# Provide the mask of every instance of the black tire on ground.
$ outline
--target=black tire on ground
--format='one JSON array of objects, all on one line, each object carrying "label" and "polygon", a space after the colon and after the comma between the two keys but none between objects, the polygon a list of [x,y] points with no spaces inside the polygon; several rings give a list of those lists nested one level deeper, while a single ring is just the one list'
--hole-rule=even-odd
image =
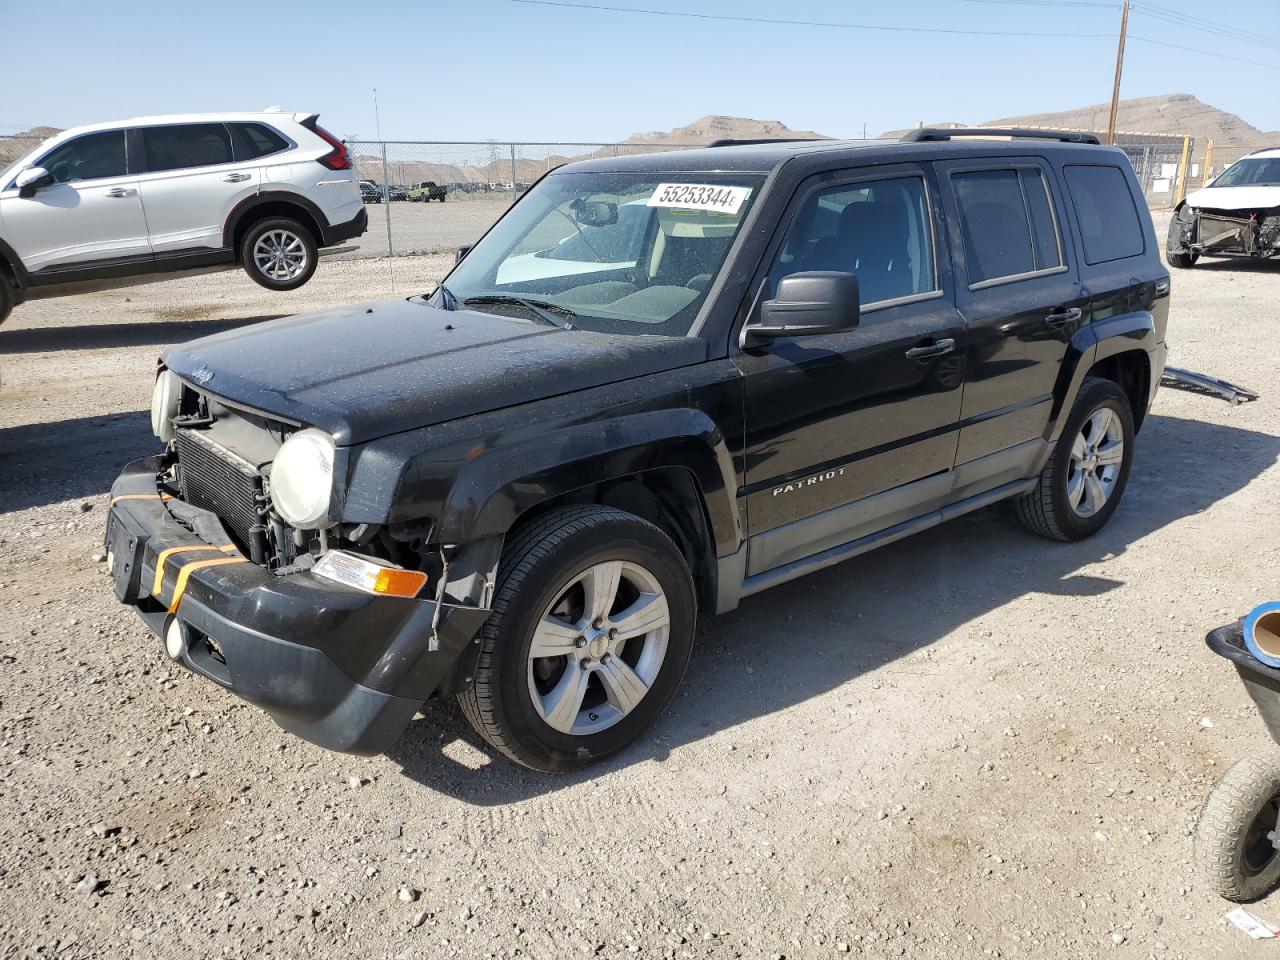
[{"label": "black tire on ground", "polygon": [[[563,772],[585,767],[618,752],[634,741],[668,705],[683,677],[692,648],[697,602],[688,566],[675,544],[657,527],[631,513],[591,504],[556,508],[513,532],[503,550],[491,616],[481,632],[481,652],[473,685],[458,697],[464,714],[480,735],[499,751],[520,764],[546,772]],[[640,565],[653,576],[666,598],[670,619],[665,655],[647,691],[624,717],[602,731],[577,735],[555,729],[539,713],[530,690],[530,651],[535,627],[547,609],[581,573],[596,564],[619,560]],[[578,670],[570,656],[566,669]]]},{"label": "black tire on ground", "polygon": [[[273,217],[252,224],[243,236],[240,248],[240,261],[246,272],[254,281],[267,288],[278,291],[287,291],[296,289],[307,283],[315,271],[318,260],[318,247],[311,231],[293,218]],[[276,279],[267,274],[255,258],[255,248],[262,237],[273,232],[278,236],[295,238],[304,258],[301,271],[295,276],[282,279]],[[296,250],[295,244],[286,240],[286,244],[291,251]]]},{"label": "black tire on ground", "polygon": [[1187,269],[1193,267],[1199,258],[1197,253],[1168,253],[1167,260],[1170,266],[1181,269]]},{"label": "black tire on ground", "polygon": [[1252,901],[1269,894],[1280,881],[1280,854],[1266,837],[1267,832],[1276,830],[1277,814],[1280,810],[1280,752],[1263,756],[1246,757],[1232,766],[1212,790],[1202,809],[1194,834],[1195,859],[1202,880],[1218,895],[1231,901]]},{"label": "black tire on ground", "polygon": [[16,303],[16,290],[12,280],[2,271],[0,271],[0,324],[3,324],[10,314]]},{"label": "black tire on ground", "polygon": [[[1076,541],[1092,535],[1104,526],[1116,509],[1123,495],[1131,467],[1134,443],[1133,415],[1127,395],[1116,382],[1089,376],[1084,381],[1054,450],[1042,471],[1036,487],[1013,501],[1015,512],[1025,527],[1040,536],[1061,541]],[[1112,411],[1119,419],[1123,442],[1122,460],[1113,486],[1102,507],[1089,516],[1081,516],[1069,501],[1068,485],[1072,478],[1072,449],[1086,422],[1096,413],[1105,408]]]}]

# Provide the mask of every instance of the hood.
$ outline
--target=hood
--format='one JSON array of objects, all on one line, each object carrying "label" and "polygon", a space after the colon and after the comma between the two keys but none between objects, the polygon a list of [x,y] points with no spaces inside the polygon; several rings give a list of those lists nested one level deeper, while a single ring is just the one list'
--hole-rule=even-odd
[{"label": "hood", "polygon": [[1280,186],[1234,186],[1218,187],[1210,186],[1194,191],[1186,196],[1186,203],[1192,207],[1225,210],[1253,210],[1280,207]]},{"label": "hood", "polygon": [[531,321],[466,310],[446,311],[415,301],[393,300],[367,303],[262,323],[198,340],[170,349],[161,360],[178,376],[216,397],[275,417],[327,430],[339,445],[349,445],[466,416],[697,363],[706,358],[706,343],[695,338],[618,335],[555,328]]}]

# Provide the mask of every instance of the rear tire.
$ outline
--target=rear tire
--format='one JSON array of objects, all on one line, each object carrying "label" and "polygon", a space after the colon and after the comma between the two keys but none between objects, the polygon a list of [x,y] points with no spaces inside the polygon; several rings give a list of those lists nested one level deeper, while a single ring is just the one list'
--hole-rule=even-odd
[{"label": "rear tire", "polygon": [[1168,253],[1167,260],[1170,266],[1181,269],[1188,269],[1194,266],[1199,258],[1198,254],[1190,253]]},{"label": "rear tire", "polygon": [[1105,525],[1117,507],[1126,486],[1132,460],[1134,433],[1133,416],[1126,393],[1114,382],[1090,376],[1084,382],[1059,439],[1033,490],[1012,501],[1019,520],[1032,532],[1049,539],[1075,541],[1093,535]]},{"label": "rear tire", "polygon": [[1198,870],[1204,882],[1218,895],[1231,901],[1250,901],[1266,896],[1280,881],[1280,852],[1270,845],[1265,833],[1276,829],[1276,818],[1280,808],[1280,755],[1273,753],[1265,756],[1246,757],[1232,766],[1213,789],[1206,801],[1195,829],[1194,848]]},{"label": "rear tire", "polygon": [[480,634],[481,650],[474,682],[459,698],[464,715],[483,738],[515,762],[547,773],[575,770],[604,759],[631,744],[669,704],[682,678],[692,649],[696,604],[691,574],[679,549],[660,529],[635,515],[594,504],[556,508],[515,533],[503,550],[491,615]]},{"label": "rear tire", "polygon": [[240,250],[241,262],[246,272],[254,281],[271,290],[286,291],[297,289],[307,283],[315,271],[318,259],[318,248],[312,233],[298,221],[288,218],[268,218],[252,225],[242,239]]},{"label": "rear tire", "polygon": [[11,313],[13,308],[16,304],[16,289],[12,280],[2,272],[0,272],[0,324],[4,323]]}]

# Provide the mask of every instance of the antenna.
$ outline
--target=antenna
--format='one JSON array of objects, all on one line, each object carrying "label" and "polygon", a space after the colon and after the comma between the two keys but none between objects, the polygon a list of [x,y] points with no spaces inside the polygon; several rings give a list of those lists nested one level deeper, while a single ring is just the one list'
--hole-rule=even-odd
[{"label": "antenna", "polygon": [[380,118],[378,106],[377,92],[376,87],[373,90],[373,99],[375,111],[375,123],[377,139],[380,141],[382,140],[380,128]]}]

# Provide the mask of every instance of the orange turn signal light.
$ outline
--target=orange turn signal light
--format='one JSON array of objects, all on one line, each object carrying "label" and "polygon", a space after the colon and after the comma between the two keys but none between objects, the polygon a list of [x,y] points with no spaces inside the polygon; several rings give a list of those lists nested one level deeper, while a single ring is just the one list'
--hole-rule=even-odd
[{"label": "orange turn signal light", "polygon": [[382,568],[375,576],[371,587],[373,592],[377,594],[411,598],[417,596],[427,581],[427,576],[424,572],[399,569]]},{"label": "orange turn signal light", "polygon": [[427,582],[427,573],[385,565],[372,558],[340,550],[332,550],[322,556],[312,569],[315,575],[376,595],[410,598],[416,597]]}]

